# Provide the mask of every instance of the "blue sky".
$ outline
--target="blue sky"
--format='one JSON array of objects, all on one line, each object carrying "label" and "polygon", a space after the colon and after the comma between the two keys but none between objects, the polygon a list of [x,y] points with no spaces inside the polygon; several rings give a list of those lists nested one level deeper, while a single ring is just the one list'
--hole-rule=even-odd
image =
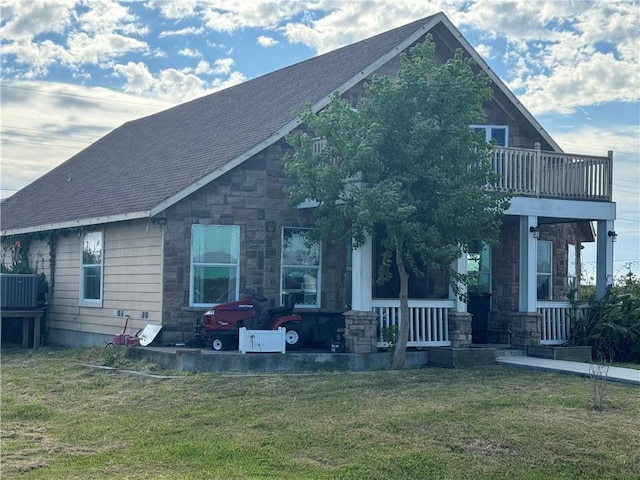
[{"label": "blue sky", "polygon": [[[123,123],[255,77],[423,17],[443,11],[566,152],[606,156],[608,150],[614,150],[614,196],[618,213],[614,271],[623,271],[629,263],[637,273],[640,269],[640,5],[635,1],[572,1],[514,0],[510,1],[414,0],[292,0],[288,1],[244,0],[118,1],[106,0],[0,0],[1,95],[1,193],[4,199]],[[583,251],[587,262],[595,261],[595,248],[589,246]],[[592,263],[586,263],[587,271],[595,269]]]}]

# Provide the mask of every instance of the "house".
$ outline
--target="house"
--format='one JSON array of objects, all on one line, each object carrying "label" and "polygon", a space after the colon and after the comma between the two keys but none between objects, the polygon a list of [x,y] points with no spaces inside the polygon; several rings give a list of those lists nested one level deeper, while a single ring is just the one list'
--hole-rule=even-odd
[{"label": "house", "polygon": [[581,244],[597,241],[597,291],[601,296],[612,279],[615,204],[611,201],[612,155],[595,157],[565,153],[481,58],[444,14],[440,13],[121,126],[3,202],[1,234],[7,242],[20,238],[34,264],[49,279],[48,342],[66,345],[103,345],[124,328],[124,315],[129,315],[129,334],[150,323],[161,324],[163,342],[183,342],[192,336],[195,321],[213,304],[237,299],[244,291],[254,290],[271,299],[274,307],[294,294],[298,311],[309,318],[345,312],[374,312],[380,329],[397,322],[399,301],[392,285],[375,286],[375,237],[356,250],[304,246],[303,237],[311,219],[309,207],[291,208],[282,189],[290,180],[283,174],[282,157],[289,147],[283,137],[299,125],[294,113],[308,103],[319,111],[335,91],[353,101],[362,96],[363,84],[375,74],[394,75],[399,69],[399,54],[431,32],[439,59],[448,58],[460,47],[488,74],[495,98],[486,105],[487,124],[471,126],[497,142],[492,165],[502,176],[500,186],[515,193],[505,219],[499,246],[489,249],[480,245],[477,253],[458,261],[458,270],[477,269],[483,300],[467,305],[453,296],[435,275],[410,288],[411,330],[409,346],[461,346],[490,340],[519,346],[562,343],[568,335],[569,291],[579,283]]}]

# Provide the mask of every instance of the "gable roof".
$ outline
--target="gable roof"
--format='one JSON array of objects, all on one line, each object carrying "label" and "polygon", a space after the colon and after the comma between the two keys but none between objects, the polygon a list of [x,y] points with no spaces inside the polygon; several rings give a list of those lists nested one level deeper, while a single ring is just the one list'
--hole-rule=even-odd
[{"label": "gable roof", "polygon": [[439,13],[350,45],[146,117],[125,123],[7,199],[2,202],[2,235],[8,235],[150,217],[159,213],[280,139],[299,124],[294,114],[310,102],[316,111],[325,106],[334,92],[342,93],[375,71],[430,31],[445,33],[453,48],[462,46],[489,75],[499,91],[552,148],[560,149],[466,41],[444,14]]}]

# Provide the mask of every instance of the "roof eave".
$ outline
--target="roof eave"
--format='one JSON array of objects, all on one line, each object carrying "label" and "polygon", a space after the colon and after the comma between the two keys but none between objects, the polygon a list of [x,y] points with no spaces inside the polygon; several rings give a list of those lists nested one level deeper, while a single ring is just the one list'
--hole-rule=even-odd
[{"label": "roof eave", "polygon": [[95,217],[55,223],[32,226],[21,228],[9,229],[1,231],[1,237],[9,236],[65,229],[87,227],[95,225],[132,220],[151,217],[150,212],[148,209],[147,211],[131,212],[120,214]]}]

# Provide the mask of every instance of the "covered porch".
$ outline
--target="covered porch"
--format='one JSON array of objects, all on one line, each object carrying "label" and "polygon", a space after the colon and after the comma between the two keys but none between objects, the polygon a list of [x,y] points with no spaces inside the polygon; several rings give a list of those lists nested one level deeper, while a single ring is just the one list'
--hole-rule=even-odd
[{"label": "covered porch", "polygon": [[[572,319],[584,315],[586,307],[573,305],[566,294],[559,294],[550,286],[550,295],[540,298],[539,286],[538,255],[541,231],[558,225],[577,224],[595,226],[595,238],[597,252],[596,277],[596,295],[602,297],[613,280],[613,249],[616,238],[614,227],[615,203],[611,202],[612,152],[605,158],[542,151],[537,144],[534,149],[496,147],[492,160],[493,169],[502,176],[499,184],[491,187],[512,190],[515,195],[506,214],[512,226],[502,241],[513,245],[515,252],[511,261],[509,282],[517,289],[511,306],[493,303],[491,310],[503,320],[505,334],[499,341],[518,349],[541,345],[562,345],[569,339]],[[408,347],[467,347],[472,345],[472,317],[467,304],[450,292],[447,298],[409,299],[409,316],[410,326]],[[375,298],[373,284],[375,276],[373,242],[369,240],[352,254],[352,311],[370,312],[376,325],[376,347],[386,346],[385,331],[400,324],[400,300]],[[467,273],[467,257],[455,261],[454,269],[460,273]],[[494,279],[491,293],[503,288],[504,277]],[[549,282],[560,282],[572,279],[554,278],[550,269]],[[572,246],[578,249],[578,263],[580,242],[574,242]],[[500,266],[501,259],[494,259],[494,265]],[[579,283],[579,272],[575,281]]]}]

